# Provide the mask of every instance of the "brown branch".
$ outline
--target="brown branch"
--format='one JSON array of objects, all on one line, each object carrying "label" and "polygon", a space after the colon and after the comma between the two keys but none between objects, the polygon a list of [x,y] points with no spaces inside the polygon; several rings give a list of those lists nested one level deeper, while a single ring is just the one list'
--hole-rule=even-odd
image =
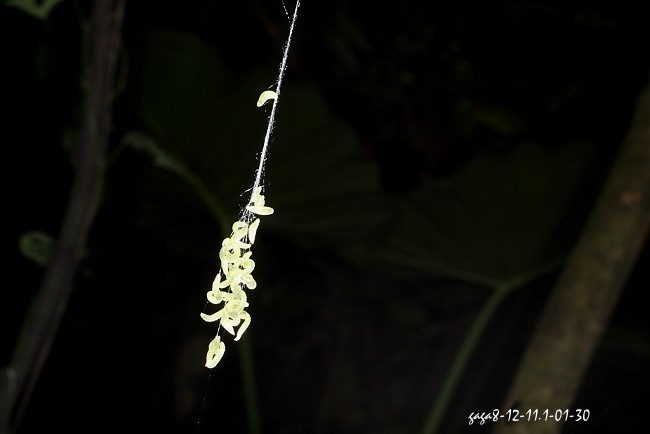
[{"label": "brown branch", "polygon": [[[507,396],[502,412],[516,407],[523,415],[528,409],[553,412],[557,409],[570,409],[585,372],[647,236],[650,220],[650,81],[640,97],[635,115],[604,188],[562,275],[552,293],[517,372],[514,382]],[[507,423],[501,421],[495,427],[495,434],[548,434],[561,432],[562,423],[548,421]]]},{"label": "brown branch", "polygon": [[102,185],[104,161],[110,131],[114,79],[125,0],[95,0],[90,26],[88,62],[85,66],[83,113],[75,162],[76,172],[58,240],[40,289],[25,320],[9,366],[3,369],[0,394],[0,431],[11,432],[16,429],[46,360],[65,311],[72,290],[75,275],[88,234],[96,213]]}]

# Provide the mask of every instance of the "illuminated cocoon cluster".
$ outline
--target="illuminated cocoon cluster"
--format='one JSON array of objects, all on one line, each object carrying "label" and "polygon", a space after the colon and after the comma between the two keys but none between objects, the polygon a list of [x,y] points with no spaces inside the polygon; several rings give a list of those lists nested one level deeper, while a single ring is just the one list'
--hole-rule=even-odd
[{"label": "illuminated cocoon cluster", "polygon": [[[252,275],[256,263],[251,259],[252,253],[251,249],[256,237],[257,230],[261,220],[257,217],[249,224],[244,221],[236,221],[232,226],[231,235],[223,240],[219,254],[220,264],[220,270],[213,281],[211,290],[207,292],[207,299],[209,303],[216,305],[223,303],[223,308],[212,314],[200,313],[201,318],[207,322],[219,321],[221,327],[236,337],[234,341],[238,341],[249,326],[251,322],[250,314],[244,310],[250,305],[247,300],[246,289],[254,289],[258,285]],[[270,215],[274,212],[273,208],[266,206],[264,197],[261,193],[262,187],[256,187],[254,191],[245,216],[252,214],[262,216]],[[210,342],[206,358],[206,367],[213,368],[218,364],[225,352],[225,345],[217,331],[216,337]]]}]

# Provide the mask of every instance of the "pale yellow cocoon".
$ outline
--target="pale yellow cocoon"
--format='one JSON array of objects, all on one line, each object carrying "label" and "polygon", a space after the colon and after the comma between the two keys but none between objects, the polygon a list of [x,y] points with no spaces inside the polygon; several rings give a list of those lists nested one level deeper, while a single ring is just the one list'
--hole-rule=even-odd
[{"label": "pale yellow cocoon", "polygon": [[[245,289],[255,289],[258,285],[252,275],[255,267],[251,249],[256,237],[257,231],[260,224],[260,219],[256,218],[249,224],[245,222],[250,220],[244,217],[243,221],[237,221],[233,224],[230,236],[224,239],[219,254],[221,268],[211,285],[211,290],[206,293],[206,298],[211,305],[219,305],[223,303],[218,311],[212,314],[200,313],[200,317],[207,322],[219,322],[220,326],[234,337],[235,342],[240,339],[251,323],[251,315],[245,310],[249,305]],[[273,208],[266,206],[261,187],[256,187],[246,208],[251,213],[259,215],[269,215],[274,212]],[[224,355],[225,347],[218,332],[210,344],[206,358],[206,367],[211,368],[215,367]]]},{"label": "pale yellow cocoon", "polygon": [[262,106],[269,100],[275,100],[277,97],[277,93],[274,91],[270,90],[266,90],[261,93],[258,99],[257,103],[257,107],[261,107]]},{"label": "pale yellow cocoon", "polygon": [[205,366],[210,369],[215,367],[219,362],[223,356],[225,352],[225,344],[221,340],[220,336],[217,335],[214,339],[210,342],[206,358],[206,362]]}]

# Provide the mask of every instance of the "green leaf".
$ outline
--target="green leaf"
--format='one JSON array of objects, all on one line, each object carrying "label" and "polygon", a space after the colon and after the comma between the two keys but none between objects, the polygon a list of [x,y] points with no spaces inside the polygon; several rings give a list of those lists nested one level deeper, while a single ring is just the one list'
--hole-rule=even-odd
[{"label": "green leaf", "polygon": [[182,178],[188,180],[190,176],[185,166],[168,152],[154,139],[150,136],[140,131],[128,131],[123,138],[123,143],[130,146],[137,151],[146,155],[152,157],[154,165],[162,169],[167,170],[178,175]]},{"label": "green leaf", "polygon": [[63,0],[6,0],[5,5],[10,7],[14,7],[21,10],[32,17],[42,21],[46,20],[55,6]]},{"label": "green leaf", "polygon": [[[154,157],[154,163],[189,180],[195,188],[200,185],[202,201],[216,203],[225,211],[220,214],[228,227],[247,202],[259,162],[270,107],[255,107],[259,94],[275,81],[275,72],[260,69],[238,76],[231,73],[210,46],[194,35],[178,32],[156,31],[148,34],[145,41],[145,54],[134,68],[143,80],[132,83],[137,91],[136,106],[158,145],[142,136],[130,137],[137,148]],[[312,87],[287,83],[283,87],[277,115],[278,122],[270,146],[264,180],[268,205],[276,209],[276,213],[264,221],[259,233],[275,231],[297,243],[332,246],[339,250],[356,250],[376,230],[373,224],[390,214],[378,189],[378,168],[360,154],[357,138],[351,128],[332,115],[318,92]]]},{"label": "green leaf", "polygon": [[276,132],[276,141],[271,149],[266,173],[269,185],[268,200],[276,210],[276,214],[268,223],[298,244],[327,246],[340,253],[367,248],[367,243],[392,214],[387,197],[380,191],[378,169],[375,163],[368,160],[360,152],[357,137],[350,127],[331,114],[319,93],[313,89],[305,86],[288,86],[281,96],[280,118]]},{"label": "green leaf", "polygon": [[44,232],[34,230],[22,234],[19,239],[19,250],[24,257],[44,267],[47,266],[53,252],[55,240],[48,234]]},{"label": "green leaf", "polygon": [[562,247],[565,243],[558,243],[558,234],[566,233],[568,227],[573,227],[573,222],[567,218],[593,151],[583,143],[552,149],[530,144],[522,144],[508,154],[480,154],[455,176],[447,180],[429,180],[401,202],[398,220],[387,242],[373,253],[376,260],[389,266],[404,267],[436,275],[447,276],[490,287],[499,285],[566,254]]}]

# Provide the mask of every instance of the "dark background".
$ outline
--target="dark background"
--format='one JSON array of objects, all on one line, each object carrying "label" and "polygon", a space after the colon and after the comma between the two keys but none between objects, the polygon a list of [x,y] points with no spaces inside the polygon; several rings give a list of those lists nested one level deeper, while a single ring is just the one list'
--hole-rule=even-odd
[{"label": "dark background", "polygon": [[[451,371],[474,318],[494,289],[566,257],[576,240],[625,133],[650,67],[648,17],[640,12],[642,2],[538,1],[511,0],[438,2],[302,1],[265,176],[267,202],[276,212],[262,221],[254,251],[258,287],[249,296],[252,323],[241,343],[224,336],[228,351],[212,372],[203,367],[206,349],[217,328],[198,318],[219,263],[218,250],[225,231],[236,218],[253,182],[269,109],[254,107],[259,93],[274,84],[289,23],[281,1],[166,1],[127,1],[110,148],[101,203],[65,317],[19,432],[248,432],[241,377],[255,373],[262,431],[272,433],[417,433]],[[34,229],[57,237],[74,173],[71,161],[80,119],[82,57],[89,4],[64,0],[42,22],[13,7],[2,6],[4,144],[6,173],[7,259],[2,310],[2,364],[7,364],[25,315],[45,271],[19,251],[19,238]],[[568,424],[564,432],[635,432],[647,426],[649,252],[644,248],[579,392],[575,407],[591,410],[589,422]],[[446,411],[441,433],[486,431],[487,427],[466,426],[468,414],[499,407],[546,298],[561,270],[561,265],[508,295],[484,331]],[[253,352],[254,369],[242,368],[240,346]],[[230,217],[219,220],[210,209],[210,202]],[[206,187],[207,196],[197,193],[196,182]]]}]

